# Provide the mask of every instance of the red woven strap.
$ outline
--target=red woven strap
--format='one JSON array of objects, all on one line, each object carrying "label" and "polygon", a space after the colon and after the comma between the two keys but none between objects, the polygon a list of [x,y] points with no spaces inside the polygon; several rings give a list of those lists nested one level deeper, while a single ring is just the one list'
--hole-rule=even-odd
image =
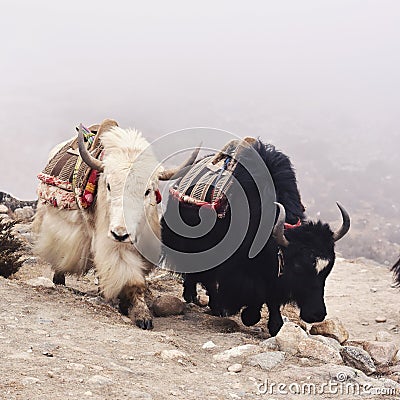
[{"label": "red woven strap", "polygon": [[284,224],[284,229],[293,229],[301,226],[301,221],[302,220],[298,219],[298,222],[294,225],[287,223]]}]

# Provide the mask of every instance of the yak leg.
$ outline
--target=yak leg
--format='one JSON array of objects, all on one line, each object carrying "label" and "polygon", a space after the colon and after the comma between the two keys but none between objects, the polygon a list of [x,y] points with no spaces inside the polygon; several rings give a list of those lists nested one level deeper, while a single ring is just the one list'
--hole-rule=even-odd
[{"label": "yak leg", "polygon": [[211,310],[211,314],[220,316],[221,315],[221,311],[219,303],[218,286],[216,281],[212,279],[208,280],[205,280],[203,283],[207,292],[208,297],[209,295],[209,300],[208,305]]},{"label": "yak leg", "polygon": [[120,301],[120,312],[126,315],[139,327],[145,330],[153,328],[152,316],[149,310],[145,301],[145,295],[146,287],[128,287],[123,290],[118,297],[119,297]]},{"label": "yak leg", "polygon": [[241,319],[244,325],[249,326],[250,326],[254,325],[260,321],[261,317],[261,309],[262,305],[258,306],[248,306],[243,309],[241,313]]},{"label": "yak leg", "polygon": [[196,287],[197,283],[197,279],[193,276],[196,274],[186,274],[184,278],[183,287],[184,288],[183,292],[183,296],[184,300],[188,303],[196,303],[197,299],[197,291]]},{"label": "yak leg", "polygon": [[199,281],[202,284],[206,290],[209,300],[208,306],[209,306],[213,315],[220,315],[220,309],[218,299],[218,287],[213,273],[209,276],[206,271],[201,273],[186,274],[184,280],[183,286],[184,286],[183,296],[186,302],[195,304],[200,305],[198,298],[197,290],[196,286]]},{"label": "yak leg", "polygon": [[53,283],[57,285],[64,285],[65,287],[65,274],[64,272],[60,272],[56,271],[54,274],[53,279]]},{"label": "yak leg", "polygon": [[267,326],[268,326],[269,332],[271,336],[276,336],[279,331],[283,325],[283,321],[280,310],[280,304],[278,303],[268,303],[267,301],[267,305],[269,312],[269,318]]}]

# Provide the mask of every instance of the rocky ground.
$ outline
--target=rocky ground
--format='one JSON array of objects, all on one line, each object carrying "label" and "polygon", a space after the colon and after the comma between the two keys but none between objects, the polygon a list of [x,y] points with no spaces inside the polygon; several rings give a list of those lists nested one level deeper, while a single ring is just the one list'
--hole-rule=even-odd
[{"label": "rocky ground", "polygon": [[[245,328],[238,318],[219,318],[208,315],[206,308],[186,304],[182,315],[154,318],[154,331],[143,331],[135,327],[112,306],[98,297],[94,276],[90,274],[82,278],[67,277],[67,287],[52,287],[50,267],[31,255],[29,250],[30,226],[26,224],[17,226],[19,236],[27,241],[26,260],[19,272],[10,279],[0,278],[0,399],[8,399],[226,399],[303,399],[307,398],[324,399],[400,399],[400,386],[397,382],[400,374],[400,338],[399,289],[392,286],[392,277],[387,267],[362,259],[351,261],[339,259],[327,282],[326,299],[328,310],[328,324],[311,328],[298,321],[295,309],[288,307],[285,312],[289,319],[275,339],[270,338],[265,326],[267,315],[255,327]],[[153,298],[169,295],[180,297],[181,287],[177,278],[162,271],[155,271],[149,279]],[[303,328],[314,333],[322,332],[325,336],[308,334]]]}]

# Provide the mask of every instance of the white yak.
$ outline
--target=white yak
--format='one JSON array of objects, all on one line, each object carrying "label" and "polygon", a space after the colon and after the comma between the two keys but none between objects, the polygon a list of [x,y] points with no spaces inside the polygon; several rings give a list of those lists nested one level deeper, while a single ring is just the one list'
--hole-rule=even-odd
[{"label": "white yak", "polygon": [[[121,311],[127,314],[136,325],[144,329],[152,329],[152,316],[145,302],[145,292],[146,288],[145,275],[153,265],[136,250],[135,244],[139,241],[146,220],[154,233],[159,239],[160,227],[156,201],[157,181],[170,179],[177,171],[193,163],[198,153],[197,148],[188,160],[178,169],[165,171],[160,168],[149,144],[139,131],[128,129],[121,129],[113,120],[105,120],[100,126],[98,133],[100,141],[104,148],[102,160],[93,157],[85,147],[82,131],[78,133],[79,153],[84,163],[100,172],[97,187],[97,194],[94,204],[88,209],[62,209],[39,202],[34,224],[37,240],[35,248],[37,254],[51,264],[55,273],[53,281],[59,284],[65,284],[65,274],[85,274],[93,266],[99,279],[101,292],[106,299],[114,299],[119,298]],[[52,150],[50,158],[66,143],[66,141]]]}]

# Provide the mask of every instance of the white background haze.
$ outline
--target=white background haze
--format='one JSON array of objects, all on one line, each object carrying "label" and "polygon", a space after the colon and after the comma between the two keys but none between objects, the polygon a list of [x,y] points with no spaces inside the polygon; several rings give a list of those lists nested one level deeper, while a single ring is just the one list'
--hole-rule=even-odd
[{"label": "white background haze", "polygon": [[355,215],[363,206],[372,219],[377,213],[397,229],[399,243],[399,186],[400,26],[400,2],[393,0],[356,0],[252,1],[244,2],[220,1],[171,1],[165,2],[111,1],[15,1],[1,0],[0,5],[0,121],[0,189],[23,199],[35,199],[36,175],[44,166],[48,151],[57,143],[70,137],[79,121],[88,125],[108,117],[116,119],[122,127],[137,127],[150,140],[174,130],[195,126],[209,126],[227,130],[240,136],[253,135],[271,142],[290,156],[297,170],[300,189],[311,216],[321,216],[330,221],[338,217],[334,202],[339,199]]}]

